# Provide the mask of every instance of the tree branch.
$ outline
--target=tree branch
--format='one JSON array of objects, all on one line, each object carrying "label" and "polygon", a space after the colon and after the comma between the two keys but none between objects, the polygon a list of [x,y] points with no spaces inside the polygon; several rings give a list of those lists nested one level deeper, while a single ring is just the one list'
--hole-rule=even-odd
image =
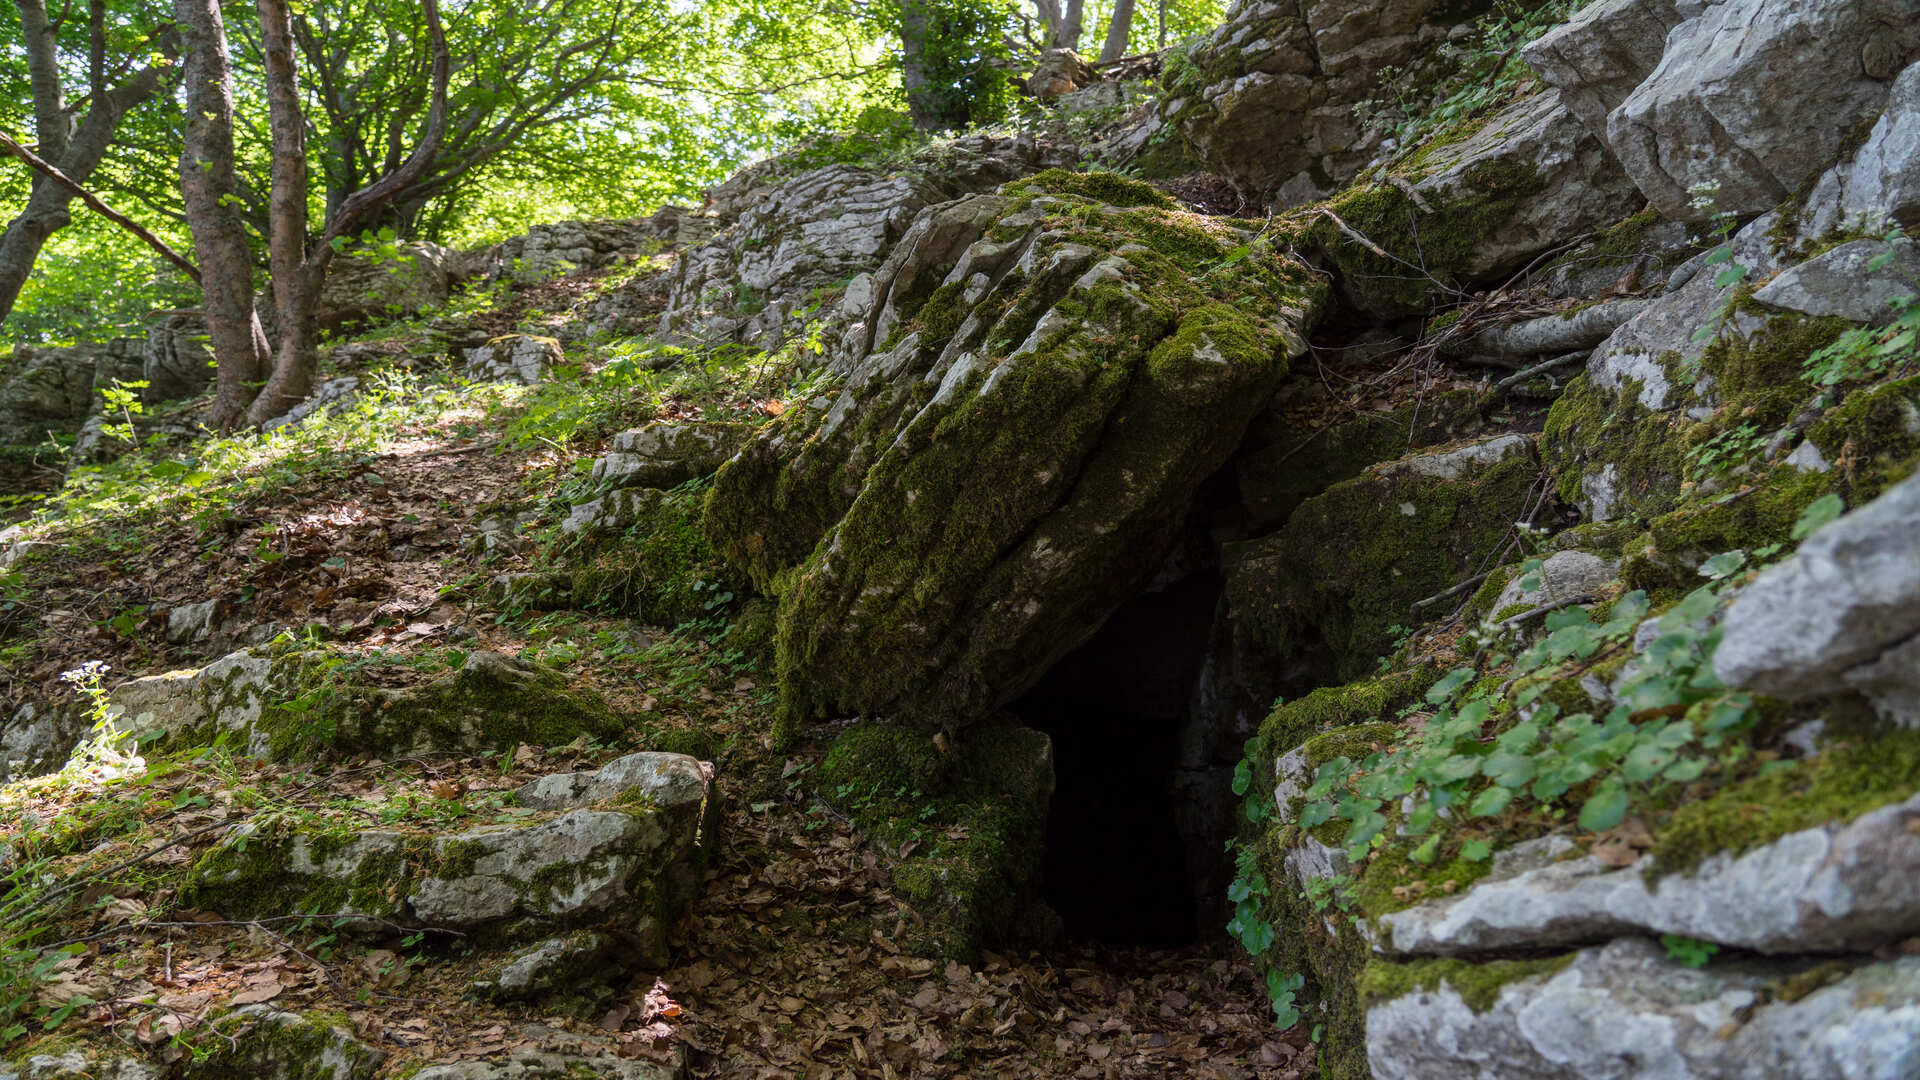
[{"label": "tree branch", "polygon": [[19,159],[57,185],[70,192],[96,213],[127,230],[186,273],[197,284],[201,283],[201,272],[192,262],[141,225],[113,209],[55,167],[5,135],[0,135],[0,149]]}]

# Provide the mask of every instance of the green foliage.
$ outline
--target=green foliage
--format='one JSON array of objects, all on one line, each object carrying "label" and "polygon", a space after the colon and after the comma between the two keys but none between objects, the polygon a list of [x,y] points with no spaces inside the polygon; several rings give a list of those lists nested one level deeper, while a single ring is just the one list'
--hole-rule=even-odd
[{"label": "green foliage", "polygon": [[[1894,300],[1891,318],[1884,326],[1850,328],[1831,344],[1814,352],[1806,358],[1804,377],[1817,386],[1833,386],[1851,382],[1873,380],[1913,373],[1920,364],[1920,282],[1914,282],[1916,291]],[[1893,260],[1892,246],[1905,235],[1896,227],[1885,235],[1889,249],[1869,263],[1869,270],[1883,270]]]},{"label": "green foliage", "polygon": [[1705,966],[1719,949],[1718,945],[1687,936],[1672,934],[1662,934],[1659,939],[1665,950],[1667,957],[1687,967],[1697,969]]},{"label": "green foliage", "polygon": [[1390,97],[1362,102],[1355,109],[1362,121],[1383,124],[1403,146],[1413,146],[1437,132],[1490,112],[1506,102],[1521,83],[1537,76],[1516,56],[1521,47],[1562,22],[1585,0],[1498,0],[1474,22],[1474,33],[1461,42],[1442,44],[1420,70],[1404,71],[1388,67],[1381,72],[1380,84]]},{"label": "green foliage", "polygon": [[[1484,861],[1493,851],[1490,819],[1505,820],[1517,813],[1552,821],[1574,812],[1581,830],[1600,833],[1620,824],[1633,806],[1649,802],[1716,769],[1728,770],[1752,755],[1750,743],[1735,736],[1754,725],[1758,715],[1751,696],[1722,687],[1713,673],[1712,659],[1721,631],[1714,616],[1726,602],[1730,584],[1748,563],[1746,552],[1728,552],[1708,560],[1698,572],[1711,580],[1658,616],[1658,632],[1615,689],[1622,702],[1602,716],[1575,710],[1548,698],[1556,683],[1621,652],[1650,611],[1645,593],[1631,592],[1614,602],[1600,623],[1579,606],[1548,613],[1544,636],[1511,658],[1493,652],[1495,665],[1511,659],[1512,669],[1504,683],[1488,685],[1475,667],[1459,668],[1428,689],[1427,700],[1435,715],[1399,745],[1357,761],[1342,755],[1319,766],[1298,820],[1303,829],[1335,828],[1349,858],[1358,863],[1388,843],[1390,818],[1403,798],[1412,797],[1401,827],[1416,843],[1410,858],[1432,866],[1448,848],[1469,862]],[[1823,502],[1803,516],[1796,534],[1803,536],[1835,514],[1835,503]]]}]

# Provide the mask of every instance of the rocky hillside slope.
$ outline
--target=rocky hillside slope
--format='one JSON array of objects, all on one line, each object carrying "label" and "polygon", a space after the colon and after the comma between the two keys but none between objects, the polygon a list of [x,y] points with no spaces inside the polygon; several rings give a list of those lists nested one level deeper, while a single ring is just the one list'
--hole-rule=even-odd
[{"label": "rocky hillside slope", "polygon": [[[715,788],[799,745],[823,748],[813,765],[781,764],[876,845],[930,952],[957,963],[1084,938],[1164,947],[1231,937],[1255,960],[1275,1019],[1318,1044],[1233,1065],[1337,1078],[1920,1077],[1920,357],[1920,121],[1920,5],[1908,0],[1600,0],[1487,15],[1428,0],[1249,1],[1165,58],[1158,91],[1137,107],[1069,95],[1045,132],[951,139],[907,161],[750,169],[693,210],[524,240],[497,257],[498,288],[545,281],[540,265],[639,263],[570,295],[549,336],[495,336],[481,315],[426,325],[475,378],[566,386],[577,358],[656,390],[638,424],[471,518],[480,572],[451,597],[470,611],[600,610],[699,630],[764,698],[753,734],[692,730],[545,665],[478,650],[433,677],[370,674],[357,650],[418,613],[374,588],[351,615],[320,601],[270,620],[254,590],[167,603],[165,646],[133,662],[194,664],[106,692],[100,715],[159,754],[218,744],[276,764],[490,754],[582,741],[648,753],[522,779],[503,819],[470,832],[295,818],[210,832],[164,900],[235,919],[311,910],[397,934],[457,930],[537,984],[589,954],[573,935],[616,934],[632,967],[671,964],[672,929],[708,879]],[[95,722],[42,687],[19,687],[0,744],[11,765],[55,769]],[[32,588],[75,536],[46,513],[0,556]],[[967,1061],[908,1052],[888,1068],[937,1076]],[[1202,211],[1224,181],[1241,203],[1232,217]],[[381,348],[366,341],[334,352],[343,371]],[[1144,1043],[1117,1068],[1158,1076]],[[1082,1075],[1065,1034],[1059,1075]]]}]

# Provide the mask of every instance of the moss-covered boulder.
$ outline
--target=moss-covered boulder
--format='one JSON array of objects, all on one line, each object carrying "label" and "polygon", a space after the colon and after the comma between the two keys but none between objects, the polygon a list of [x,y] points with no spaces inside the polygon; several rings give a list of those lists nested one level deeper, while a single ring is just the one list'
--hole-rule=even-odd
[{"label": "moss-covered boulder", "polygon": [[1003,195],[968,198],[923,214],[875,279],[873,303],[831,369],[840,387],[773,423],[718,473],[705,520],[709,535],[780,602],[779,667],[790,717],[873,711],[934,725],[970,721],[1015,698],[1091,632],[1162,563],[1200,483],[1221,466],[1296,354],[1324,288],[1302,263],[1233,224],[1178,211],[1155,189],[1108,174],[1047,173],[1009,186]]},{"label": "moss-covered boulder", "polygon": [[1273,527],[1283,523],[1301,502],[1377,463],[1401,457],[1416,449],[1446,443],[1473,433],[1481,427],[1480,394],[1464,388],[1439,395],[1436,399],[1410,402],[1385,411],[1363,414],[1304,434],[1276,419],[1271,425],[1279,429],[1272,444],[1237,459],[1235,473],[1243,506],[1256,527]]},{"label": "moss-covered boulder", "polygon": [[437,675],[411,666],[382,668],[376,658],[329,650],[285,651],[239,651],[204,667],[137,679],[115,688],[107,697],[107,718],[120,731],[143,743],[193,747],[224,739],[253,756],[274,760],[298,760],[329,752],[392,755],[510,748],[518,744],[559,745],[585,735],[612,739],[623,726],[594,691],[572,687],[560,672],[533,662],[484,650],[446,654]]},{"label": "moss-covered boulder", "polygon": [[820,769],[821,791],[884,848],[902,856],[893,873],[895,889],[928,920],[931,948],[962,962],[974,963],[982,949],[1038,947],[1055,943],[1060,922],[1040,898],[1042,849],[1046,815],[1054,784],[1051,743],[1044,733],[998,723],[974,728],[950,742],[907,727],[867,724],[849,728],[833,742]]},{"label": "moss-covered boulder", "polygon": [[708,489],[703,484],[690,484],[665,491],[651,488],[618,490],[586,506],[599,508],[594,529],[585,530],[581,542],[568,553],[568,596],[573,605],[589,610],[627,614],[654,625],[673,626],[726,608],[734,596],[748,592],[746,578],[720,555],[701,528],[701,515]]},{"label": "moss-covered boulder", "polygon": [[1452,449],[1425,453],[1375,467],[1302,504],[1279,532],[1261,539],[1227,546],[1223,554],[1229,598],[1235,613],[1262,645],[1279,655],[1319,658],[1331,681],[1357,678],[1394,649],[1395,627],[1412,624],[1411,604],[1468,578],[1498,558],[1518,523],[1537,511],[1542,498],[1539,467],[1529,437],[1505,435]]},{"label": "moss-covered boulder", "polygon": [[188,1056],[179,1074],[185,1080],[372,1080],[386,1059],[387,1053],[361,1040],[345,1015],[287,1012],[264,1005],[248,1005],[212,1019],[205,1055]]},{"label": "moss-covered boulder", "polygon": [[1423,313],[1435,297],[1451,287],[1496,282],[1570,236],[1599,230],[1634,212],[1642,200],[1599,141],[1562,104],[1556,91],[1525,98],[1485,118],[1461,121],[1329,200],[1310,224],[1340,275],[1343,294],[1354,307],[1369,314],[1390,317]]},{"label": "moss-covered boulder", "polygon": [[182,901],[239,919],[297,911],[339,918],[356,930],[443,929],[508,941],[535,940],[583,926],[606,927],[627,939],[635,962],[657,966],[667,962],[665,931],[680,910],[696,896],[716,838],[718,799],[710,769],[673,755],[644,755],[646,762],[623,759],[606,768],[617,774],[608,779],[568,777],[528,800],[548,812],[506,824],[483,825],[451,834],[403,828],[364,829],[320,819],[286,818],[240,826],[192,866]]}]

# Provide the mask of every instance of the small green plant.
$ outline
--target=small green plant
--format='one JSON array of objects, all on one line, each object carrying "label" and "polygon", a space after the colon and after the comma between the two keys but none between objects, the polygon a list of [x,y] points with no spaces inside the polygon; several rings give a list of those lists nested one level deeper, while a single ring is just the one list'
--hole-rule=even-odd
[{"label": "small green plant", "polygon": [[1668,958],[1687,967],[1697,969],[1705,966],[1719,949],[1718,945],[1690,937],[1672,934],[1662,934],[1659,939],[1665,950]]},{"label": "small green plant", "polygon": [[[1818,386],[1833,386],[1848,382],[1883,378],[1914,369],[1920,362],[1920,282],[1913,282],[1914,291],[1892,301],[1891,319],[1883,326],[1855,327],[1844,332],[1832,343],[1812,353],[1805,361],[1804,379]],[[1868,262],[1869,271],[1881,271],[1891,263],[1895,254],[1894,245],[1904,240],[1904,233],[1896,226],[1884,236],[1888,249]]]},{"label": "small green plant", "polygon": [[145,413],[139,392],[150,385],[146,380],[125,381],[115,378],[110,385],[100,389],[103,398],[105,414],[119,413],[123,422],[103,425],[102,431],[108,437],[130,444],[137,443],[133,417]]}]

